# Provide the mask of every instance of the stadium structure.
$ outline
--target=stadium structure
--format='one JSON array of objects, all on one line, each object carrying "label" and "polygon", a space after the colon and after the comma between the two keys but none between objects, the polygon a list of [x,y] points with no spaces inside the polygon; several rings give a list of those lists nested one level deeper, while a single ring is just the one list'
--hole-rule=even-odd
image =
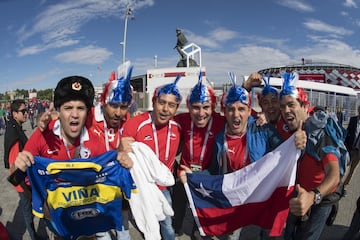
[{"label": "stadium structure", "polygon": [[270,72],[270,76],[275,79],[270,82],[273,85],[281,86],[281,81],[276,81],[276,79],[280,79],[283,72],[297,72],[299,75],[299,80],[301,87],[305,88],[309,95],[311,104],[315,106],[319,105],[327,107],[328,111],[336,112],[340,108],[344,113],[346,122],[352,116],[357,114],[356,108],[359,103],[358,98],[360,94],[360,68],[358,68],[348,65],[324,62],[313,62],[309,60],[302,59],[302,63],[289,65],[278,67],[272,67],[260,70],[258,72],[267,76]]},{"label": "stadium structure", "polygon": [[258,72],[261,73],[267,74],[270,72],[272,77],[281,77],[281,73],[285,71],[294,71],[298,72],[299,76],[299,80],[303,80],[317,82],[325,83],[348,87],[355,89],[355,90],[360,91],[360,68],[352,67],[354,66],[332,63],[319,62],[305,61],[303,58],[302,63],[298,64],[289,65],[282,67],[273,67],[261,70]]}]

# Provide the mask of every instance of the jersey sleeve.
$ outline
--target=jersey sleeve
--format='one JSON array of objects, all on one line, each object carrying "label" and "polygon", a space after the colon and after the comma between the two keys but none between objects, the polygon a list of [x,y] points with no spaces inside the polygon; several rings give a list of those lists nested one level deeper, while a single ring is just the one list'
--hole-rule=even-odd
[{"label": "jersey sleeve", "polygon": [[[42,141],[41,140],[43,137],[41,132],[39,129],[35,129],[35,130],[30,137],[26,143],[23,150],[25,150],[29,152],[34,156],[36,156],[40,155],[40,146]],[[47,128],[45,131],[49,131]]]},{"label": "jersey sleeve", "polygon": [[43,168],[43,163],[40,158],[39,158],[35,156],[35,164],[30,167],[27,168],[27,173],[32,189],[32,202],[33,214],[39,218],[43,218],[44,217],[44,213],[43,208],[45,202],[46,196],[46,181],[44,181],[43,175],[46,173],[40,170]]}]

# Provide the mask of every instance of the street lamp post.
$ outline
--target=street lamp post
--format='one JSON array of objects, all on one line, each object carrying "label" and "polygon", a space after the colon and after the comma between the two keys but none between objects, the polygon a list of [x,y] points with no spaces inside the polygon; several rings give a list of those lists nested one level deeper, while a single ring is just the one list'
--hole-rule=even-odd
[{"label": "street lamp post", "polygon": [[[132,10],[129,5],[128,3],[127,6],[125,14],[124,30],[123,41],[119,44],[122,44],[122,62],[124,63],[126,59],[126,41],[127,27],[128,17],[132,14]],[[134,17],[130,18],[133,19],[133,18]]]}]

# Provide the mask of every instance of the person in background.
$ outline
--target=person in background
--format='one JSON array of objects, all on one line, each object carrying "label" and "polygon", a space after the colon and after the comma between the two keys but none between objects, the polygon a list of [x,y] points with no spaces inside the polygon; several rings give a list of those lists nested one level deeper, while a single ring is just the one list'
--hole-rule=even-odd
[{"label": "person in background", "polygon": [[338,107],[337,110],[337,112],[336,113],[339,124],[341,125],[343,124],[344,116],[343,112],[342,107]]},{"label": "person in background", "polygon": [[[7,131],[5,132],[4,145],[4,155],[5,167],[10,169],[9,170],[10,175],[16,170],[15,164],[15,160],[18,154],[18,153],[22,151],[28,139],[24,132],[22,128],[23,123],[27,122],[27,115],[28,115],[25,103],[25,101],[20,99],[16,99],[11,104],[11,115],[7,124]],[[31,189],[30,184],[27,178],[26,181],[22,181],[18,186],[14,187],[18,193],[20,198],[19,205],[22,211],[27,231],[28,231],[29,235],[32,240],[37,240],[39,237],[36,232],[34,225],[34,217],[32,213],[31,193]]]},{"label": "person in background", "polygon": [[[156,88],[152,99],[153,105],[153,110],[149,112],[145,112],[130,119],[123,125],[123,139],[126,137],[132,137],[135,141],[144,143],[150,147],[154,152],[158,159],[168,167],[171,172],[174,168],[175,159],[180,141],[180,127],[173,119],[176,113],[182,98],[179,90],[176,85],[182,75],[178,75],[176,78],[174,83],[170,83]],[[175,236],[171,216],[166,216],[165,220],[160,221],[160,228],[162,239],[167,240],[174,240]],[[172,205],[172,201],[169,189],[163,186],[158,186],[171,206]],[[122,141],[122,150],[125,152],[131,151],[131,147],[127,145]]]},{"label": "person in background", "polygon": [[346,176],[345,177],[344,184],[345,186],[349,184],[351,180],[353,174],[359,162],[360,156],[360,104],[357,109],[358,111],[358,115],[351,117],[347,128],[347,133],[345,141],[345,144],[350,154],[350,165],[349,170]]},{"label": "person in background", "polygon": [[[319,239],[329,215],[332,209],[332,205],[324,205],[320,204],[323,198],[334,191],[337,187],[340,179],[339,156],[335,151],[323,152],[317,159],[309,147],[313,140],[308,136],[308,143],[304,153],[299,160],[295,187],[296,195],[290,200],[289,204],[290,210],[287,221],[284,236],[285,240],[296,239],[301,239],[314,240]],[[308,118],[308,107],[309,103],[306,92],[300,88],[296,88],[295,83],[298,78],[298,74],[286,73],[283,75],[284,81],[280,96],[280,107],[282,116],[289,128],[291,132],[294,132],[305,124],[305,129],[307,134],[312,133],[313,125],[313,121]],[[322,145],[328,145],[327,140],[330,137],[324,136],[317,141],[324,141]]]},{"label": "person in background", "polygon": [[0,135],[3,135],[5,131],[6,125],[6,113],[5,106],[2,104],[0,104]]},{"label": "person in background", "polygon": [[34,129],[36,125],[36,114],[35,116],[36,109],[34,103],[31,101],[30,101],[27,108],[28,112],[28,114],[30,122],[32,129]]}]

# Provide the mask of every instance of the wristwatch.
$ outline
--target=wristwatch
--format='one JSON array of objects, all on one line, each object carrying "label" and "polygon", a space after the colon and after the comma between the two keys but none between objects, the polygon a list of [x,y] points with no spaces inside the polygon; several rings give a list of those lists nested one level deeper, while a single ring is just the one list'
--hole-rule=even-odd
[{"label": "wristwatch", "polygon": [[316,188],[312,190],[315,194],[314,199],[314,203],[315,205],[319,204],[322,200],[322,196],[321,192],[317,189]]}]

